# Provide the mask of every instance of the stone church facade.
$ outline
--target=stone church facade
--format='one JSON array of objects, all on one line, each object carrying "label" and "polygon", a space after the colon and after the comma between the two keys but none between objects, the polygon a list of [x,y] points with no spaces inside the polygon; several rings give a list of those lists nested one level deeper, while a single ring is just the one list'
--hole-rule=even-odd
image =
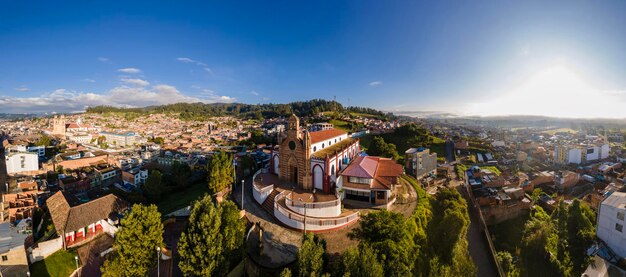
[{"label": "stone church facade", "polygon": [[281,181],[305,190],[318,190],[327,193],[334,193],[335,185],[339,172],[343,168],[360,153],[359,141],[349,137],[347,133],[339,130],[333,129],[312,132],[301,130],[299,117],[293,115],[289,117],[287,129],[280,139],[278,147],[273,150],[270,162],[270,172],[278,175]]}]

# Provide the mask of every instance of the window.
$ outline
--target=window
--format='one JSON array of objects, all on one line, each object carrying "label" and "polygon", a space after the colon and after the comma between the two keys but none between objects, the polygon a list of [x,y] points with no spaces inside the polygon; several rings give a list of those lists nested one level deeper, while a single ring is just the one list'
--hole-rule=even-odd
[{"label": "window", "polygon": [[326,147],[325,146],[324,142],[322,145],[322,148]]},{"label": "window", "polygon": [[332,165],[331,168],[331,175],[334,175],[335,173],[335,165]]},{"label": "window", "polygon": [[367,178],[365,178],[349,176],[348,178],[348,182],[352,183],[363,184],[369,184],[371,183],[371,179]]},{"label": "window", "polygon": [[624,221],[624,215],[625,215],[624,211],[618,211],[617,214],[617,218],[620,220]]},{"label": "window", "polygon": [[2,258],[2,260],[3,262],[8,260],[8,256],[7,255],[3,255]]},{"label": "window", "polygon": [[616,230],[620,232],[624,231],[623,230],[623,225],[616,223],[615,227],[615,231]]},{"label": "window", "polygon": [[313,148],[313,152],[316,152],[317,147],[315,145]]}]

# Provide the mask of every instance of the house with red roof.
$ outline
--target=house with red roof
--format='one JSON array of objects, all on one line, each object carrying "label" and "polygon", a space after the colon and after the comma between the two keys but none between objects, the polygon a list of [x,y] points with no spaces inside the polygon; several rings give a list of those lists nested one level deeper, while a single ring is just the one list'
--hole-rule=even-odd
[{"label": "house with red roof", "polygon": [[368,156],[360,156],[355,159],[340,173],[340,177],[337,186],[342,193],[343,199],[352,200],[370,204],[374,206],[389,205],[395,201],[395,197],[394,192],[398,183],[399,178],[404,172],[404,168],[393,160],[388,158]]}]

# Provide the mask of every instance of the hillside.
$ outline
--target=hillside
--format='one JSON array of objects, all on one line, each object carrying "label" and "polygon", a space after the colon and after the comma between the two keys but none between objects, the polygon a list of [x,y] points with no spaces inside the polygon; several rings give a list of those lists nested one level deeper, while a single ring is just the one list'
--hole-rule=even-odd
[{"label": "hillside", "polygon": [[108,113],[137,114],[165,113],[178,114],[181,119],[196,120],[200,120],[215,116],[234,116],[242,118],[250,118],[254,119],[273,118],[295,114],[299,116],[311,116],[320,113],[332,111],[336,111],[340,113],[345,113],[350,112],[355,113],[366,114],[377,117],[385,117],[386,113],[369,108],[357,107],[344,107],[339,103],[335,101],[329,101],[321,99],[312,99],[314,100],[293,102],[285,104],[253,104],[231,103],[180,103],[157,106],[152,106],[140,108],[123,108],[108,106],[87,107],[86,113],[97,113],[101,114]]}]

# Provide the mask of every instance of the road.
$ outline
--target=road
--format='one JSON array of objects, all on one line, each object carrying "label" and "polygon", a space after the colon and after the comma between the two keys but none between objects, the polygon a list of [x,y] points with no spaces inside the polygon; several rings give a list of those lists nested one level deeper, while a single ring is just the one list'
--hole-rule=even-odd
[{"label": "road", "polygon": [[492,258],[489,248],[487,240],[481,228],[481,225],[478,213],[478,209],[474,208],[472,202],[469,198],[469,196],[463,186],[456,187],[466,200],[468,204],[468,210],[470,217],[470,225],[468,231],[467,237],[469,244],[469,253],[478,269],[478,276],[485,277],[498,276],[497,268]]}]

